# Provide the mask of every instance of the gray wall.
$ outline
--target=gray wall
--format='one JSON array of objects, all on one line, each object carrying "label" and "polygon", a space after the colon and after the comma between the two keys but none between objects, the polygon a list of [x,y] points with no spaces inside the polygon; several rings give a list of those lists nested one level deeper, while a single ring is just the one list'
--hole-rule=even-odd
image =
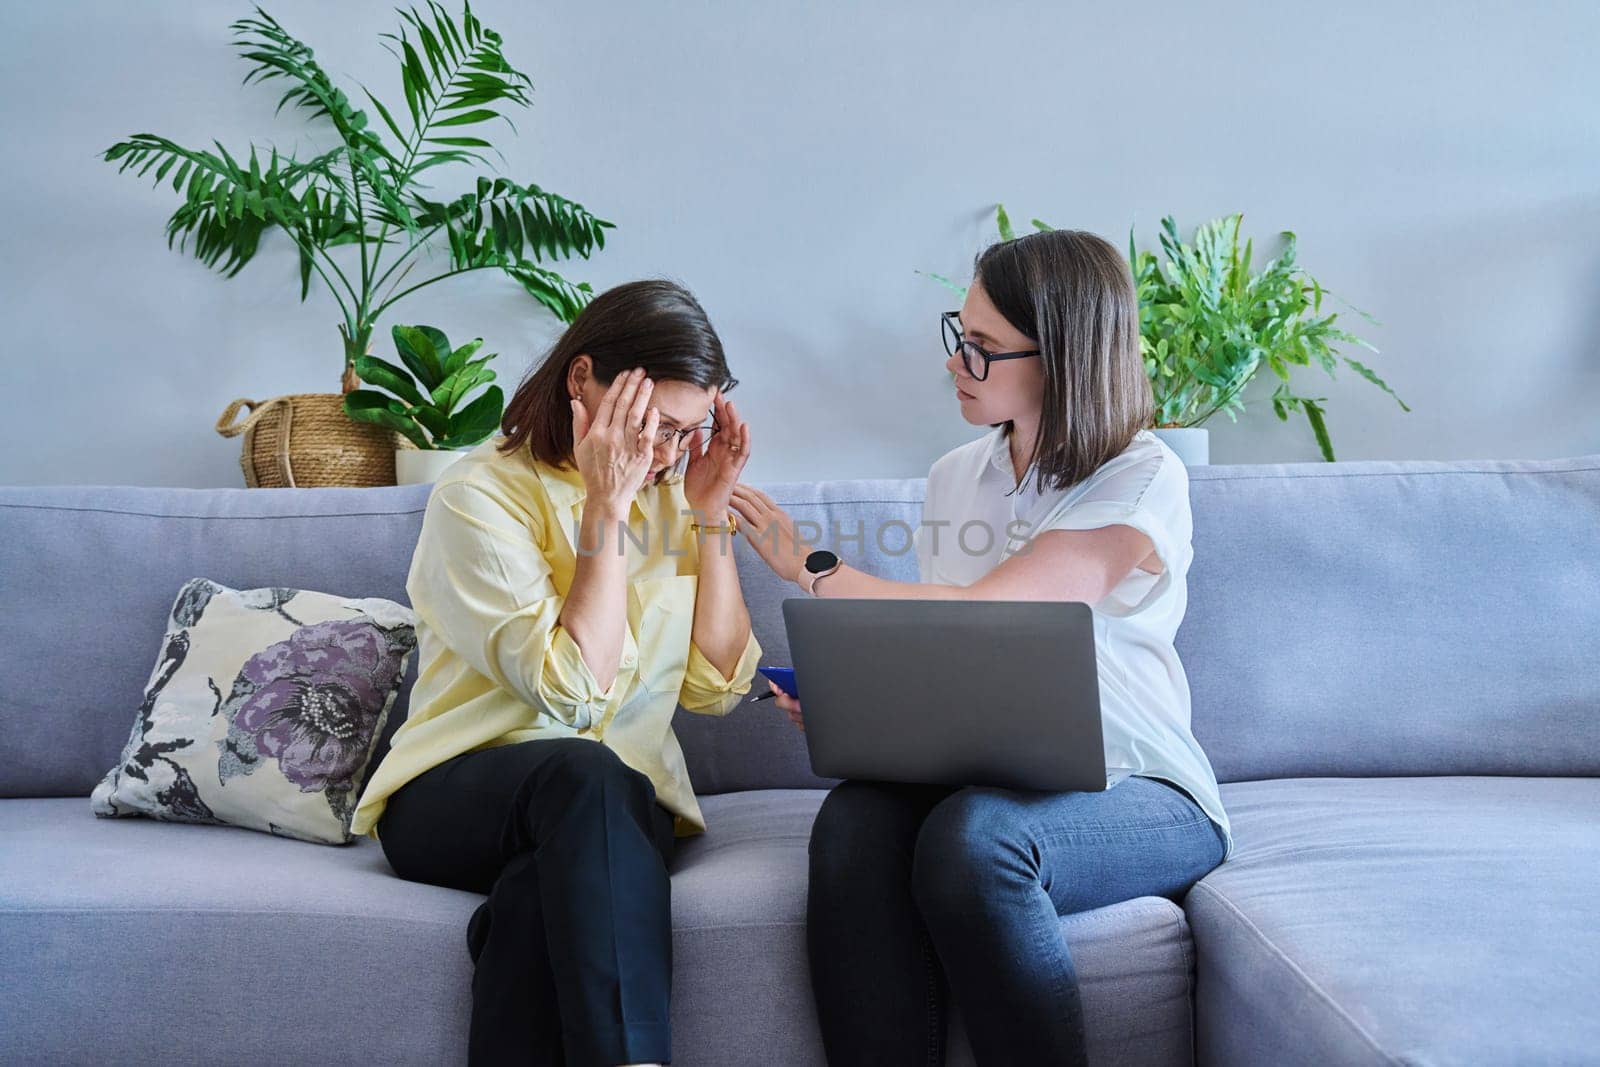
[{"label": "gray wall", "polygon": [[[915,268],[965,275],[973,254],[992,237],[992,204],[1125,241],[1130,224],[1149,245],[1163,213],[1191,225],[1238,209],[1258,239],[1295,229],[1307,268],[1339,294],[1384,322],[1362,330],[1383,352],[1370,360],[1415,409],[1410,415],[1348,372],[1333,381],[1305,371],[1303,389],[1326,399],[1339,458],[1547,457],[1600,451],[1600,68],[1592,62],[1600,11],[1591,4],[1377,3],[1243,5],[715,3],[483,4],[478,11],[537,85],[536,104],[505,142],[508,174],[574,197],[619,224],[610,249],[571,272],[601,287],[645,274],[675,277],[695,289],[722,332],[756,438],[751,479],[919,475],[940,452],[972,436],[948,390],[935,319],[951,297]],[[337,388],[337,312],[325,293],[299,304],[293,255],[279,235],[238,278],[226,280],[166,248],[160,231],[175,197],[96,160],[96,153],[132,132],[159,132],[187,145],[269,143],[304,151],[327,139],[295,117],[274,119],[271,89],[242,88],[226,25],[247,3],[101,3],[8,5],[0,57],[7,251],[0,261],[8,415],[0,424],[0,482],[239,486],[238,446],[211,429],[229,399]],[[484,335],[512,387],[557,329],[509,280],[480,275],[431,288],[398,309],[400,321],[437,323],[456,338]],[[399,80],[377,37],[397,24],[386,3],[265,0],[352,93],[358,79],[399,109]],[[1266,404],[1211,424],[1213,460],[1231,463],[1317,458],[1304,422],[1280,424]],[[460,189],[461,176],[440,173],[439,193]]]}]

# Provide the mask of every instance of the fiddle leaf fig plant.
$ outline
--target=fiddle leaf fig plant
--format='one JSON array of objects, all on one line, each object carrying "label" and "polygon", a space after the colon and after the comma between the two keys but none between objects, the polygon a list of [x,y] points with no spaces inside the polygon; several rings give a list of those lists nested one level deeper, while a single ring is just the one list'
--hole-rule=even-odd
[{"label": "fiddle leaf fig plant", "polygon": [[[1323,456],[1330,463],[1335,457],[1323,406],[1327,398],[1299,395],[1291,385],[1291,368],[1317,364],[1332,378],[1340,361],[1395,399],[1403,411],[1411,410],[1369,366],[1336,350],[1343,343],[1378,352],[1370,343],[1335,325],[1339,314],[1323,311],[1323,299],[1334,295],[1296,264],[1297,235],[1283,230],[1284,247],[1279,256],[1252,273],[1253,239],[1240,246],[1241,214],[1235,214],[1200,225],[1189,245],[1182,241],[1172,217],[1162,218],[1160,244],[1166,261],[1149,251],[1138,252],[1130,229],[1129,261],[1139,305],[1141,351],[1155,399],[1154,427],[1196,427],[1221,410],[1235,421],[1245,406],[1240,393],[1265,366],[1280,380],[1270,398],[1276,415],[1285,422],[1294,410],[1304,413]],[[996,208],[996,224],[1003,241],[1017,236],[1002,204]],[[930,275],[964,296],[966,289],[940,275]],[[1047,231],[1053,227],[1036,218],[1031,221],[1036,230]],[[1382,325],[1365,311],[1344,304],[1370,322]]]},{"label": "fiddle leaf fig plant", "polygon": [[[103,159],[170,185],[183,201],[166,224],[167,240],[232,278],[256,255],[262,238],[275,228],[288,236],[298,254],[302,302],[316,276],[340,306],[344,356],[343,392],[357,388],[357,359],[367,352],[375,325],[394,304],[428,285],[474,270],[496,270],[509,277],[564,323],[573,320],[593,295],[590,284],[571,282],[545,264],[602,250],[610,224],[572,201],[530,183],[479,175],[455,198],[441,198],[422,180],[443,164],[489,165],[485,126],[501,119],[514,129],[505,111],[531,106],[532,81],[505,58],[500,35],[480,22],[467,3],[458,18],[430,0],[426,11],[398,9],[400,32],[380,36],[397,61],[405,107],[396,114],[364,86],[360,87],[378,122],[332,81],[306,45],[260,8],[232,24],[237,53],[251,65],[244,82],[282,82],[279,110],[290,105],[332,136],[332,146],[301,158],[251,146],[247,154],[182,146],[152,133],[139,133],[107,149]],[[444,269],[424,265],[435,248],[448,254]],[[420,279],[407,280],[421,264]],[[343,258],[332,253],[353,246]]]},{"label": "fiddle leaf fig plant", "polygon": [[494,380],[497,374],[486,366],[496,353],[473,358],[484,342],[478,337],[453,350],[445,334],[435,327],[394,325],[391,333],[403,367],[366,354],[355,357],[355,371],[365,381],[388,391],[358,388],[344,395],[344,410],[351,419],[377,424],[401,433],[420,449],[442,450],[469,447],[485,440],[499,428],[505,399],[499,386],[490,385],[474,399],[463,404],[469,392]]}]

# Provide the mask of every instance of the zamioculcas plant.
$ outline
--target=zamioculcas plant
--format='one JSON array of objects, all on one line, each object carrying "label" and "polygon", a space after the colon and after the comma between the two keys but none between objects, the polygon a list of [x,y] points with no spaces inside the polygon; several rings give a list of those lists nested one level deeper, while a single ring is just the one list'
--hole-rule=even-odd
[{"label": "zamioculcas plant", "polygon": [[[1162,218],[1160,243],[1167,260],[1136,250],[1130,230],[1129,259],[1139,303],[1141,349],[1155,399],[1154,427],[1194,427],[1221,410],[1235,421],[1244,407],[1240,393],[1265,365],[1280,379],[1271,399],[1275,413],[1284,422],[1297,409],[1304,413],[1325,460],[1336,459],[1325,421],[1324,397],[1299,396],[1290,386],[1291,367],[1317,363],[1332,377],[1340,360],[1395,399],[1403,411],[1411,410],[1378,375],[1363,363],[1335,351],[1336,344],[1349,343],[1377,352],[1371,344],[1336,326],[1337,312],[1322,312],[1323,297],[1333,295],[1295,263],[1296,234],[1285,230],[1283,253],[1252,274],[1253,240],[1239,246],[1241,215],[1234,214],[1198,227],[1192,244],[1183,244],[1172,217]],[[995,217],[1002,240],[1013,240],[1015,232],[1002,205]],[[962,294],[967,290],[939,274],[930,276]],[[1053,227],[1036,218],[1031,221],[1036,230],[1047,231]],[[1345,304],[1370,322],[1378,323],[1370,314]]]},{"label": "zamioculcas plant", "polygon": [[394,395],[386,395],[373,389],[356,389],[345,395],[343,408],[351,418],[384,426],[401,433],[421,449],[454,449],[479,444],[498,429],[503,411],[503,392],[494,384],[462,407],[468,392],[495,379],[496,374],[486,366],[495,354],[472,358],[484,342],[479,337],[453,350],[445,334],[434,327],[394,325],[390,331],[405,369],[367,354],[356,357],[355,369],[362,379]]},{"label": "zamioculcas plant", "polygon": [[[543,264],[603,249],[609,223],[562,196],[503,177],[480,176],[454,199],[437,199],[423,179],[444,163],[491,165],[481,151],[494,149],[482,130],[509,108],[531,106],[531,81],[504,58],[501,35],[481,24],[467,5],[457,20],[431,0],[427,11],[396,9],[402,23],[398,34],[384,34],[385,46],[398,60],[405,107],[399,118],[363,85],[361,92],[378,116],[378,124],[327,76],[310,49],[263,10],[232,24],[238,53],[251,65],[244,82],[285,82],[278,109],[291,104],[336,135],[333,147],[302,159],[254,147],[240,159],[215,141],[216,151],[188,148],[153,134],[141,133],[106,150],[104,159],[166,181],[184,200],[166,224],[168,244],[191,249],[199,260],[232,278],[253,258],[264,235],[276,227],[298,250],[302,301],[314,275],[329,289],[342,312],[345,393],[357,387],[357,358],[367,352],[375,325],[389,308],[420,288],[469,271],[491,269],[507,274],[560,319],[569,323],[593,295],[588,283],[574,284]],[[405,284],[430,245],[447,247],[448,267]],[[331,253],[342,246],[355,246],[349,270]]]}]

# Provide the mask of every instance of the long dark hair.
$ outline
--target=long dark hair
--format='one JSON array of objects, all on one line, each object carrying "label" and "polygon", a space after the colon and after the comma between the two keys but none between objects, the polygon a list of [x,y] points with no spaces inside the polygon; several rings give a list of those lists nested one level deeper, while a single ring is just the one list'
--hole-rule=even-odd
[{"label": "long dark hair", "polygon": [[[974,274],[1001,315],[1035,344],[1042,354],[1044,392],[1039,431],[1030,463],[1039,488],[1065,489],[1077,483],[1127,447],[1136,433],[1153,422],[1153,396],[1140,351],[1137,298],[1126,258],[1104,238],[1084,231],[1058,230],[1035,233],[992,245],[977,256]],[[1008,436],[1015,427],[1006,422]]]},{"label": "long dark hair", "polygon": [[556,467],[568,467],[572,461],[572,414],[566,380],[571,363],[580,353],[591,357],[597,382],[608,385],[619,373],[638,365],[655,381],[682,381],[727,392],[738,384],[727,368],[722,345],[703,308],[685,288],[667,280],[644,280],[621,284],[600,294],[578,315],[542,361],[521,384],[506,407],[500,428],[507,439],[497,447],[507,454],[526,446],[534,458]]}]

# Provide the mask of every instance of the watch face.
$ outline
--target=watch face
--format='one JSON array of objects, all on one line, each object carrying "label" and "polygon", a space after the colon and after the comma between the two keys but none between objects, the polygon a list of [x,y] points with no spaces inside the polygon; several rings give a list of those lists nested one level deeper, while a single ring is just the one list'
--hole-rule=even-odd
[{"label": "watch face", "polygon": [[826,550],[815,550],[807,556],[804,566],[807,571],[814,574],[818,574],[828,570],[836,565],[839,561],[838,557],[833,552]]}]

